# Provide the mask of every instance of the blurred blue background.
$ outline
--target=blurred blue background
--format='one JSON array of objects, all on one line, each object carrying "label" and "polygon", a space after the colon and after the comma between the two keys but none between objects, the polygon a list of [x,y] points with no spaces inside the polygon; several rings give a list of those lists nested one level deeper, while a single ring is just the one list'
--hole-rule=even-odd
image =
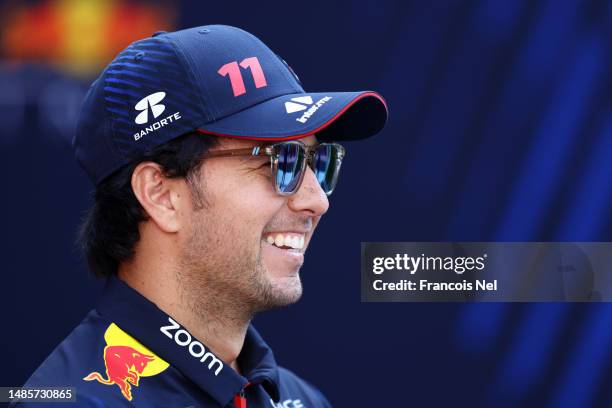
[{"label": "blurred blue background", "polygon": [[310,247],[302,273],[306,292],[298,304],[256,317],[255,324],[275,351],[277,361],[320,387],[336,407],[431,406],[608,406],[612,405],[612,308],[611,304],[360,304],[360,241],[612,241],[612,122],[611,109],[612,3],[602,0],[504,0],[280,2],[122,1],[49,0],[0,2],[0,122],[2,242],[0,385],[20,385],[92,307],[103,283],[90,277],[75,244],[75,229],[90,203],[92,187],[74,159],[69,143],[84,93],[95,75],[129,42],[157,31],[216,23],[236,25],[257,35],[293,67],[307,91],[376,89],[387,98],[391,120],[380,136],[360,143],[349,143],[341,180]]}]

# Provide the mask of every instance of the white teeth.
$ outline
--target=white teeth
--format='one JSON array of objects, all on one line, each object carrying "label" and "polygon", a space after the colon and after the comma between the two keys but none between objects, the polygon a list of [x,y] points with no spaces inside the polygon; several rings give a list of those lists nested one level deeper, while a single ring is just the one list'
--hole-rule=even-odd
[{"label": "white teeth", "polygon": [[275,245],[279,247],[282,247],[284,244],[284,238],[282,234],[278,234],[275,238]]},{"label": "white teeth", "polygon": [[279,234],[275,235],[268,235],[265,240],[270,244],[280,247],[286,246],[295,249],[302,249],[304,246],[304,239],[305,241],[304,235],[288,235]]}]

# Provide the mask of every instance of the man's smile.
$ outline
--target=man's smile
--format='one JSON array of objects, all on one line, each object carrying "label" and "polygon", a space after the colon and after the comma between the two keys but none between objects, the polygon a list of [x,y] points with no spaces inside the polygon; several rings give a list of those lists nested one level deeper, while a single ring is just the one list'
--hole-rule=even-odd
[{"label": "man's smile", "polygon": [[273,231],[262,234],[262,248],[263,252],[270,262],[268,265],[277,271],[297,271],[296,267],[298,268],[304,263],[304,255],[307,231],[302,232],[294,231]]},{"label": "man's smile", "polygon": [[305,233],[291,232],[271,232],[264,235],[266,242],[282,249],[289,249],[289,248],[302,250],[304,247],[305,237]]}]

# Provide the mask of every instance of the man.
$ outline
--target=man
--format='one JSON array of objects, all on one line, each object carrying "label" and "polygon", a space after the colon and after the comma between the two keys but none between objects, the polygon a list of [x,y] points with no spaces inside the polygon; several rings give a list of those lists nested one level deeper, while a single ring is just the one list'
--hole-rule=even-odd
[{"label": "man", "polygon": [[287,64],[252,35],[234,27],[214,25],[161,34],[134,43],[118,55],[93,84],[86,97],[74,142],[77,158],[96,186],[95,202],[79,234],[92,272],[109,279],[101,302],[55,350],[30,378],[25,387],[75,387],[78,406],[194,407],[329,407],[329,403],[316,388],[275,363],[272,352],[249,322],[256,313],[296,302],[302,293],[299,271],[313,232],[329,204],[327,196],[333,191],[345,151],[335,140],[361,139],[379,132],[386,122],[387,112],[383,99],[374,92],[306,93]]}]

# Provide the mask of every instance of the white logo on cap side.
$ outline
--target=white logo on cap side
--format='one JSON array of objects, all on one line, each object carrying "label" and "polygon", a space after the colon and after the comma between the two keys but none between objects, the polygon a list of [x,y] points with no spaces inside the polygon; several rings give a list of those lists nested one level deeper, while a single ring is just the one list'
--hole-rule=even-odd
[{"label": "white logo on cap side", "polygon": [[144,124],[149,121],[149,117],[148,112],[151,111],[153,115],[153,118],[157,118],[163,113],[165,109],[165,105],[159,104],[166,96],[166,92],[157,92],[152,94],[151,94],[142,99],[135,105],[135,109],[142,112],[138,114],[135,120],[135,124]]},{"label": "white logo on cap side", "polygon": [[[290,100],[295,102],[285,102],[286,113],[292,113],[300,111],[307,109],[307,105],[312,105],[313,101],[311,96],[305,96],[301,97],[290,98],[292,99]],[[300,103],[294,103],[298,101]]]},{"label": "white logo on cap side", "polygon": [[285,102],[285,109],[288,114],[301,111],[305,111],[298,117],[294,119],[303,124],[304,124],[308,121],[310,117],[314,115],[319,109],[322,106],[327,102],[333,98],[330,96],[324,96],[316,102],[313,102],[312,96],[304,96],[300,97],[291,98],[291,101]]},{"label": "white logo on cap side", "polygon": [[[160,91],[149,95],[140,100],[135,106],[135,109],[141,111],[137,116],[135,120],[135,124],[147,124],[147,126],[139,130],[133,136],[135,141],[139,140],[143,137],[181,119],[181,115],[178,111],[166,117],[154,122],[152,120],[162,115],[166,108],[166,106],[159,103],[166,97],[166,93]],[[148,116],[151,111],[152,117]]]}]

